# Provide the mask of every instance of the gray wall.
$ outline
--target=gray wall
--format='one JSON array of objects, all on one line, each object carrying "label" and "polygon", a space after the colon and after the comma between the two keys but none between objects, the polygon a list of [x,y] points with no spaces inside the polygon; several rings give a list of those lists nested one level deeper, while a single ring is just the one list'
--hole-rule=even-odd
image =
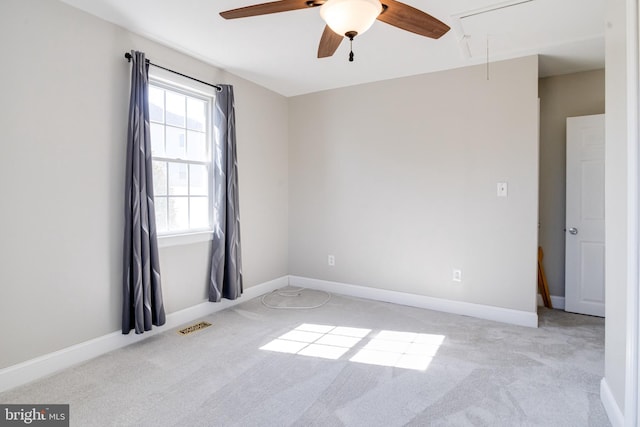
[{"label": "gray wall", "polygon": [[544,251],[543,263],[548,281],[551,295],[565,296],[564,280],[565,269],[565,206],[566,194],[565,190],[566,172],[566,118],[571,117],[605,113],[605,76],[604,69],[539,79],[540,115],[540,170],[539,243]]},{"label": "gray wall", "polygon": [[[533,312],[536,308],[538,184],[538,70],[537,56],[491,64],[491,80],[487,81],[484,65],[299,96],[290,99],[290,200],[289,257],[290,273],[295,275]],[[509,182],[509,198],[496,197],[497,181]],[[452,268],[463,269],[463,281],[459,284],[452,283]],[[327,254],[335,255],[336,267],[327,266]]]},{"label": "gray wall", "polygon": [[[0,368],[116,331],[120,329],[124,167],[130,67],[122,55],[130,49],[144,50],[153,61],[207,81],[234,84],[236,94],[240,197],[245,285],[249,287],[287,274],[288,193],[287,150],[288,114],[286,98],[55,1],[43,0],[3,0],[0,4],[0,41],[4,58],[0,78],[4,82],[0,105],[0,126],[3,135],[0,162],[0,193],[3,199],[0,215],[0,325]],[[208,243],[161,249],[161,263],[166,309],[170,313],[205,301]]]},{"label": "gray wall", "polygon": [[627,233],[627,175],[626,94],[626,6],[624,0],[607,0],[606,51],[606,116],[605,120],[606,136],[605,159],[605,244],[606,248],[605,261],[605,298],[606,302],[605,343],[605,379],[619,407],[624,411],[626,335],[626,290],[628,281],[627,270]]}]

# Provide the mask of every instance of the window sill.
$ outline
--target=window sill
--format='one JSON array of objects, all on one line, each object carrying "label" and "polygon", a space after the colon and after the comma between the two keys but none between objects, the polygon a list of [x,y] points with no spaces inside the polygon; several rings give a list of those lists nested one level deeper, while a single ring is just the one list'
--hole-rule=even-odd
[{"label": "window sill", "polygon": [[187,245],[198,243],[211,241],[213,233],[212,231],[202,231],[204,232],[199,232],[180,234],[166,235],[162,235],[158,236],[158,247],[160,248],[176,246]]}]

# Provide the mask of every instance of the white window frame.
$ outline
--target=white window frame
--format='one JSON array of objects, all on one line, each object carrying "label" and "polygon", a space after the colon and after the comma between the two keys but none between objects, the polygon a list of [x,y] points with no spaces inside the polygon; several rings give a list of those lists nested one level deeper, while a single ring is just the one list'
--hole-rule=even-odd
[{"label": "white window frame", "polygon": [[[212,240],[214,226],[213,197],[214,196],[213,173],[215,147],[213,119],[213,111],[216,93],[215,88],[200,83],[161,69],[157,69],[152,67],[149,71],[149,84],[196,98],[206,99],[208,102],[206,133],[209,138],[209,168],[208,172],[209,186],[208,196],[209,204],[209,221],[210,227],[205,229],[193,229],[177,231],[169,231],[158,233],[158,245],[160,248],[164,247],[184,245],[210,241]],[[168,158],[158,158],[164,160]]]}]

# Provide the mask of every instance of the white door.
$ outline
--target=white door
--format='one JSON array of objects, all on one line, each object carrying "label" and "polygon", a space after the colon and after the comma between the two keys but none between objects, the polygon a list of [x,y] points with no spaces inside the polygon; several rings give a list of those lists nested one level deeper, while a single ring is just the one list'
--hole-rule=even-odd
[{"label": "white door", "polygon": [[565,311],[604,317],[605,311],[604,268],[605,256],[604,233],[604,148],[605,141],[604,115],[595,115],[567,118],[566,189],[566,224],[565,241],[566,245],[565,288]]}]

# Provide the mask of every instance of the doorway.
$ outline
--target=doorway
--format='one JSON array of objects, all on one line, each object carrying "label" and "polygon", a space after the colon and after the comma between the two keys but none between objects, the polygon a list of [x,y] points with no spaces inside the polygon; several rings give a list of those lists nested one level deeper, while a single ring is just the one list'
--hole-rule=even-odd
[{"label": "doorway", "polygon": [[567,117],[603,114],[605,109],[605,76],[604,69],[547,77],[539,79],[540,117],[539,221],[539,246],[543,247],[544,255],[543,262],[553,305],[557,309],[565,309],[565,255],[566,189],[566,121]]}]

